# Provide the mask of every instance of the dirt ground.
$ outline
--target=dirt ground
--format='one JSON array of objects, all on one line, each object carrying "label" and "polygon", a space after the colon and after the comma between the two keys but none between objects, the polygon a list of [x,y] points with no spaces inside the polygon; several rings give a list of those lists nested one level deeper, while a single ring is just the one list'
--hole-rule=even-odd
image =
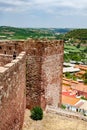
[{"label": "dirt ground", "polygon": [[22,130],[87,130],[87,122],[80,120],[69,118],[65,117],[50,113],[44,113],[44,115],[43,120],[39,121],[33,121],[30,117],[30,111],[27,109],[26,108],[25,115],[25,116],[23,128]]}]

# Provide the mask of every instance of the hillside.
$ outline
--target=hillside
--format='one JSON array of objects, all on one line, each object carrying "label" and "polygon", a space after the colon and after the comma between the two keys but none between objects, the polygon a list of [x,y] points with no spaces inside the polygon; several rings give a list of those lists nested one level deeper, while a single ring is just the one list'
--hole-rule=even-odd
[{"label": "hillside", "polygon": [[51,31],[45,29],[41,29],[27,28],[19,28],[11,27],[3,26],[1,27],[0,28],[0,35],[1,39],[20,39],[35,38],[39,38],[50,37],[51,36],[52,38],[53,35]]},{"label": "hillside", "polygon": [[67,33],[66,33],[65,37],[68,38],[72,38],[82,40],[87,40],[87,29],[76,29],[71,31]]},{"label": "hillside", "polygon": [[42,38],[55,39],[68,39],[70,38],[82,40],[87,40],[87,29],[76,29],[72,30],[74,29],[64,28],[22,28],[12,27],[4,26],[0,26],[0,39],[22,39],[33,38],[37,38],[44,39]]},{"label": "hillside", "polygon": [[33,38],[38,39],[36,38],[44,39],[42,38],[54,39],[58,39],[63,37],[64,36],[60,34],[63,34],[71,30],[69,29],[65,29],[67,28],[63,29],[59,28],[60,29],[52,28],[19,28],[15,27],[1,26],[0,29],[0,39],[22,39]]}]

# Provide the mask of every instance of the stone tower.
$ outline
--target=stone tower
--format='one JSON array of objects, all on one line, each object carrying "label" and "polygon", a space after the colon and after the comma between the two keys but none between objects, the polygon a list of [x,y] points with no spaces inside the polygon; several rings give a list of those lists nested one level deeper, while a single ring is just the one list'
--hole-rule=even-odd
[{"label": "stone tower", "polygon": [[[0,130],[9,130],[13,129],[14,130],[18,130],[22,128],[22,126],[24,118],[24,112],[27,104],[27,108],[31,108],[35,106],[41,106],[44,110],[46,106],[46,105],[50,105],[54,107],[57,107],[61,105],[61,94],[62,86],[61,88],[62,78],[63,58],[63,41],[50,41],[46,40],[42,41],[38,40],[28,40],[26,41],[23,40],[19,41],[0,41]],[[13,55],[15,51],[16,55],[15,60],[13,56]]]},{"label": "stone tower", "polygon": [[45,40],[44,41],[38,40],[29,40],[25,41],[25,49],[27,53],[26,61],[27,65],[26,70],[27,83],[26,81],[27,92],[26,90],[27,98],[27,107],[30,108],[34,107],[35,106],[41,106],[43,109],[47,106],[45,105],[50,105],[54,107],[59,107],[61,104],[61,100],[62,82],[62,78],[63,60],[63,41],[51,40],[53,41]]}]

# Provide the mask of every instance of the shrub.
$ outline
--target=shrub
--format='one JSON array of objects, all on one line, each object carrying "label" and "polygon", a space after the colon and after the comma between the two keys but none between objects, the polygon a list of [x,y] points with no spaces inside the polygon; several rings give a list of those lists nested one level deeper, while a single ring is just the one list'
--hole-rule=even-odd
[{"label": "shrub", "polygon": [[83,95],[81,98],[83,100],[87,100],[87,97],[86,99]]},{"label": "shrub", "polygon": [[63,103],[61,106],[62,109],[66,109],[66,107]]},{"label": "shrub", "polygon": [[83,81],[86,86],[87,84],[87,79],[83,79],[85,80]]},{"label": "shrub", "polygon": [[71,76],[69,72],[66,72],[65,75],[67,78],[71,78]]},{"label": "shrub", "polygon": [[83,74],[82,78],[87,79],[87,71]]},{"label": "shrub", "polygon": [[34,107],[31,111],[31,118],[34,120],[41,120],[43,117],[43,111],[41,107],[38,106]]}]

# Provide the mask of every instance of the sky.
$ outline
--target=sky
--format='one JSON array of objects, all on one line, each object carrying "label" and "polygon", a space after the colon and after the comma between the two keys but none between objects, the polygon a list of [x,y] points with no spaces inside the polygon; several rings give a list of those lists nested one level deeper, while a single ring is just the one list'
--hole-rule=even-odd
[{"label": "sky", "polygon": [[87,28],[87,0],[0,0],[0,26],[8,26],[21,27],[25,27],[46,28]]}]

